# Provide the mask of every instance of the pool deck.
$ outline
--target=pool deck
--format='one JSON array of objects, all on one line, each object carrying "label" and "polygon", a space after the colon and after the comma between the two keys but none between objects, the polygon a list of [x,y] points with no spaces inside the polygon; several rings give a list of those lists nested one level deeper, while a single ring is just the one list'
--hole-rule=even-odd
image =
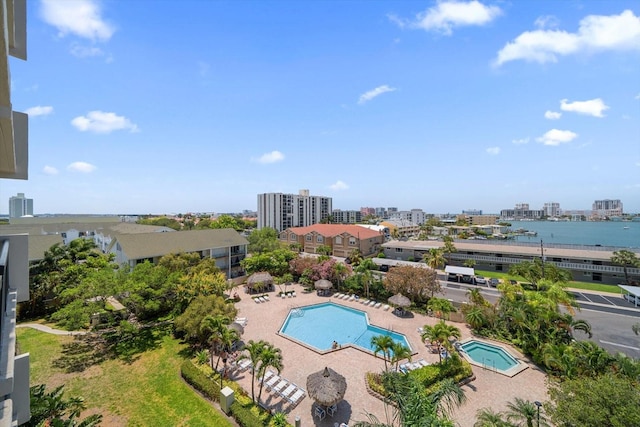
[{"label": "pool deck", "polygon": [[[513,377],[529,367],[528,360],[520,352],[516,352],[506,344],[484,338],[480,339],[476,338],[469,338],[461,341],[460,343],[463,348],[459,352],[465,360],[467,360],[470,364],[482,369],[492,369],[497,373],[510,377]],[[470,342],[474,342],[485,343],[491,346],[499,348],[510,356],[517,364],[505,370],[496,369],[475,360],[469,355],[467,351],[464,351],[464,345]]]},{"label": "pool deck", "polygon": [[[425,359],[429,363],[437,363],[439,355],[430,352],[421,342],[418,327],[436,324],[438,319],[417,314],[411,318],[400,318],[381,308],[366,307],[358,302],[319,296],[314,293],[305,293],[298,284],[287,289],[296,291],[297,297],[281,299],[273,292],[268,293],[270,301],[258,304],[247,294],[242,293],[240,302],[236,303],[239,317],[246,317],[248,321],[242,338],[245,343],[251,340],[266,340],[282,351],[284,367],[281,373],[282,377],[306,390],[307,375],[329,366],[347,379],[347,389],[344,400],[338,404],[338,410],[333,417],[328,416],[321,421],[313,417],[313,400],[307,396],[293,407],[284,399],[264,389],[261,398],[262,404],[272,410],[285,412],[290,423],[294,423],[296,417],[300,417],[301,426],[334,427],[335,423],[349,423],[366,419],[367,412],[373,414],[382,421],[386,420],[385,405],[378,399],[368,394],[365,384],[364,373],[384,370],[383,360],[353,347],[346,347],[320,354],[283,336],[278,333],[291,308],[331,301],[338,304],[366,311],[372,324],[404,334],[416,353],[411,360]],[[547,397],[546,375],[531,363],[528,368],[511,378],[495,372],[477,367],[472,368],[477,379],[462,387],[467,397],[466,403],[454,411],[453,418],[461,427],[472,427],[477,409],[489,406],[496,411],[505,411],[507,403],[517,397],[534,401],[545,401]],[[251,393],[251,371],[238,372],[233,376],[244,389]],[[472,337],[470,330],[463,323],[454,323],[461,331],[463,340]],[[259,385],[256,380],[256,398],[259,391]],[[510,348],[510,354],[520,354]],[[527,360],[519,356],[519,360]]]}]

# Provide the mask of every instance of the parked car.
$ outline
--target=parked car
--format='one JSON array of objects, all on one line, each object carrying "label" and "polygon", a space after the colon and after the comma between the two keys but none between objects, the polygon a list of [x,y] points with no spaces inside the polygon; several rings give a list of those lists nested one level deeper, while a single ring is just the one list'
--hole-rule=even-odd
[{"label": "parked car", "polygon": [[497,287],[500,282],[500,280],[496,278],[493,278],[489,279],[489,286],[493,287]]},{"label": "parked car", "polygon": [[510,284],[515,285],[519,283],[515,280],[511,279],[509,280]]},{"label": "parked car", "polygon": [[475,276],[475,284],[478,285],[486,285],[486,279],[482,276]]}]

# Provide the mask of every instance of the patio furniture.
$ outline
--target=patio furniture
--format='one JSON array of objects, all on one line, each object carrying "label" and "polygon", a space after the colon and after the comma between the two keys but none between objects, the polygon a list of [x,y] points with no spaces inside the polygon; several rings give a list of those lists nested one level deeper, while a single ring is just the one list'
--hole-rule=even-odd
[{"label": "patio furniture", "polygon": [[376,301],[375,300],[371,300],[368,305],[371,307],[373,307],[376,303]]},{"label": "patio furniture", "polygon": [[285,398],[290,395],[296,390],[297,390],[297,386],[294,384],[289,384],[289,386],[280,393],[279,393],[281,397]]},{"label": "patio furniture", "polygon": [[268,369],[263,378],[258,379],[260,380],[258,381],[262,383],[267,382],[272,377],[276,374],[273,371],[269,370]]},{"label": "patio furniture", "polygon": [[265,383],[267,387],[267,391],[270,391],[271,387],[273,387],[279,380],[280,382],[280,377],[279,375],[275,375]]},{"label": "patio furniture", "polygon": [[298,405],[299,401],[303,399],[306,393],[303,389],[299,388],[293,393],[293,395],[289,397],[287,397],[287,399],[293,406]]},{"label": "patio furniture", "polygon": [[320,407],[321,406],[316,406],[314,412],[314,416],[320,420],[321,421],[325,418],[326,414],[325,410]]},{"label": "patio furniture", "polygon": [[270,301],[269,297],[267,296],[269,295],[264,295],[262,298],[266,301]]},{"label": "patio furniture", "polygon": [[290,383],[286,380],[281,378],[281,381],[272,388],[274,389],[272,389],[275,393],[280,394],[280,392]]},{"label": "patio furniture", "polygon": [[374,306],[374,308],[378,309],[380,308],[382,304],[381,302],[377,302]]},{"label": "patio furniture", "polygon": [[335,404],[328,407],[327,408],[327,412],[329,415],[329,416],[333,417],[333,416],[337,411],[337,404]]},{"label": "patio furniture", "polygon": [[390,308],[391,307],[387,304],[385,304],[383,308],[385,310],[383,311],[388,311]]},{"label": "patio furniture", "polygon": [[251,367],[252,365],[252,363],[250,359],[244,359],[240,361],[237,366],[240,371],[245,371]]}]

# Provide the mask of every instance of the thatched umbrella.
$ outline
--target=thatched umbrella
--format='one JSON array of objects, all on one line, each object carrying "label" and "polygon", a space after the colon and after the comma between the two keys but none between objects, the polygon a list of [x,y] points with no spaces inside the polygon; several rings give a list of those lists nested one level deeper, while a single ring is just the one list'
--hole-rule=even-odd
[{"label": "thatched umbrella", "polygon": [[315,282],[315,289],[326,290],[327,290],[333,287],[333,283],[330,281],[326,279],[321,279],[316,281]]},{"label": "thatched umbrella", "polygon": [[235,330],[238,334],[238,336],[241,336],[244,332],[244,327],[240,324],[236,322],[233,322],[226,327],[231,330]]},{"label": "thatched umbrella", "polygon": [[333,405],[343,400],[347,385],[346,378],[326,366],[323,370],[313,373],[309,375],[306,382],[308,394],[317,404],[328,407]]},{"label": "thatched umbrella", "polygon": [[388,298],[388,302],[393,305],[400,307],[407,307],[411,305],[411,300],[400,293]]},{"label": "thatched umbrella", "polygon": [[247,283],[250,289],[260,288],[262,289],[266,286],[273,284],[273,277],[267,272],[256,272],[247,279]]}]

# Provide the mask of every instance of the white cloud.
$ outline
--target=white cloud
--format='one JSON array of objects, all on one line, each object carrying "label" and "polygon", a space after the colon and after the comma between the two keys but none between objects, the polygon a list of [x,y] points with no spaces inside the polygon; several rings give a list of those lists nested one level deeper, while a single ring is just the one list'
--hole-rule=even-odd
[{"label": "white cloud", "polygon": [[569,143],[579,135],[571,131],[565,130],[552,129],[537,139],[537,141],[545,145],[552,146],[557,146],[563,143]]},{"label": "white cloud", "polygon": [[57,168],[51,166],[45,165],[43,169],[43,173],[44,173],[47,175],[57,175],[58,173],[58,172]]},{"label": "white cloud", "polygon": [[88,39],[105,41],[109,40],[115,31],[115,28],[103,20],[101,13],[99,2],[92,0],[42,0],[40,12],[42,19],[47,23],[57,28],[61,37],[71,34]]},{"label": "white cloud", "polygon": [[70,164],[67,166],[67,170],[74,172],[89,173],[93,172],[93,171],[98,168],[96,166],[86,162],[78,161],[79,162],[74,162]]},{"label": "white cloud", "polygon": [[377,86],[376,88],[366,92],[359,97],[358,104],[363,104],[384,93],[388,92],[392,92],[396,90],[396,88],[390,87],[387,85]]},{"label": "white cloud", "polygon": [[275,150],[271,152],[263,154],[262,156],[257,159],[254,160],[258,162],[258,163],[267,164],[279,162],[284,160],[285,156],[279,151]]},{"label": "white cloud", "polygon": [[346,190],[350,187],[347,184],[340,180],[339,180],[334,183],[335,184],[330,185],[330,189],[338,191],[342,190]]},{"label": "white cloud", "polygon": [[640,100],[640,93],[634,97],[634,99],[639,100]]},{"label": "white cloud", "polygon": [[581,19],[578,31],[574,33],[558,30],[547,30],[541,29],[522,33],[513,41],[506,44],[499,52],[494,64],[498,66],[510,61],[521,60],[543,63],[550,62],[557,62],[557,57],[569,55],[581,52],[593,52],[609,50],[640,50],[640,17],[635,16],[631,10],[626,10],[619,15],[604,16],[600,15],[591,15]]},{"label": "white cloud", "polygon": [[41,116],[45,116],[50,114],[54,111],[52,106],[36,106],[34,107],[29,108],[24,112],[31,117]]},{"label": "white cloud", "polygon": [[541,16],[536,19],[534,23],[534,24],[538,29],[553,28],[557,28],[559,25],[559,21],[556,16],[550,15],[544,15],[546,16]]},{"label": "white cloud", "polygon": [[482,26],[491,22],[502,13],[501,9],[496,6],[488,6],[476,0],[466,2],[452,0],[454,1],[439,1],[437,5],[428,9],[424,12],[417,14],[414,20],[404,20],[395,16],[389,16],[390,20],[398,25],[402,28],[406,27],[431,31],[435,31],[447,35],[451,35],[453,28],[465,26]]},{"label": "white cloud", "polygon": [[97,133],[109,133],[118,130],[128,130],[132,132],[138,132],[138,127],[125,117],[116,115],[115,113],[98,111],[91,111],[85,116],[81,116],[74,118],[70,123],[80,131],[89,131]]},{"label": "white cloud", "polygon": [[73,43],[71,47],[70,52],[73,56],[80,58],[90,57],[103,56],[104,52],[100,48],[93,46],[83,46],[77,43]]},{"label": "white cloud", "polygon": [[597,98],[591,100],[583,101],[579,101],[569,102],[565,99],[561,100],[561,110],[583,114],[601,118],[604,117],[603,112],[611,107],[605,105],[602,99]]},{"label": "white cloud", "polygon": [[551,120],[555,120],[559,119],[562,115],[562,113],[548,110],[548,111],[545,112],[544,117],[547,119]]},{"label": "white cloud", "polygon": [[491,155],[497,155],[499,154],[501,150],[500,147],[490,147],[486,149],[486,152]]},{"label": "white cloud", "polygon": [[516,139],[512,140],[512,143],[517,145],[521,145],[529,143],[530,139],[529,137],[525,137],[527,138]]}]

